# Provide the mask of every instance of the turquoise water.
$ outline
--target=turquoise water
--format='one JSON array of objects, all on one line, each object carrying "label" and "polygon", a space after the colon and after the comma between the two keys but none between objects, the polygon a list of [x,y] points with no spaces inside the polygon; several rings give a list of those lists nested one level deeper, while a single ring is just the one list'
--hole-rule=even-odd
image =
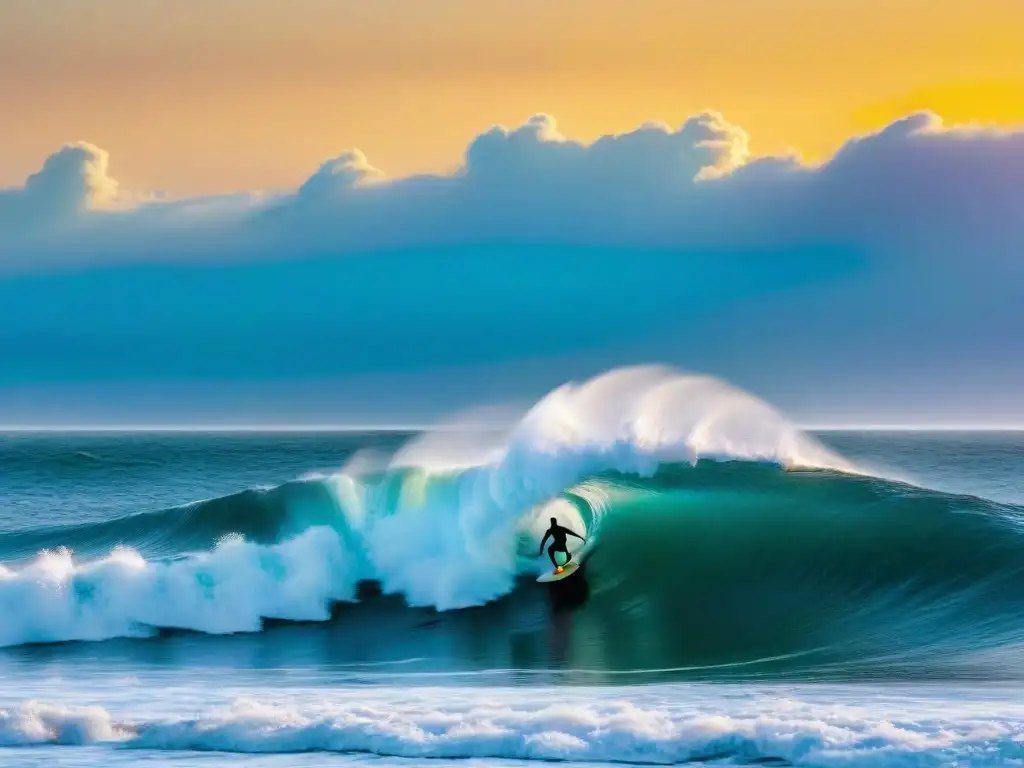
[{"label": "turquoise water", "polygon": [[[579,763],[721,761],[832,765],[999,765],[1024,759],[1020,595],[1024,594],[1024,433],[823,433],[824,447],[858,468],[787,467],[752,459],[669,461],[633,473],[616,461],[558,453],[532,464],[507,451],[500,472],[481,473],[478,462],[437,470],[421,462],[369,461],[367,456],[393,456],[415,436],[396,433],[16,434],[0,437],[0,752],[11,765],[96,765],[141,760],[169,765],[237,764],[237,752],[261,754],[257,766],[460,759],[497,765],[556,759]],[[582,572],[554,588],[536,584],[538,536],[552,514],[592,539]]]}]

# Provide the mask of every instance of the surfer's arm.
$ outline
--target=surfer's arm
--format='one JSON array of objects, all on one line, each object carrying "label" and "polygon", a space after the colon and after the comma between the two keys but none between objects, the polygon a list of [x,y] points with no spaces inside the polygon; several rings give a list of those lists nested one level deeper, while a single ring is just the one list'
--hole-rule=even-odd
[{"label": "surfer's arm", "polygon": [[562,530],[566,533],[585,542],[586,540],[584,537],[567,528],[563,527]]},{"label": "surfer's arm", "polygon": [[551,534],[550,528],[545,534],[540,544],[538,552],[541,553],[543,552],[544,546],[547,540]]}]

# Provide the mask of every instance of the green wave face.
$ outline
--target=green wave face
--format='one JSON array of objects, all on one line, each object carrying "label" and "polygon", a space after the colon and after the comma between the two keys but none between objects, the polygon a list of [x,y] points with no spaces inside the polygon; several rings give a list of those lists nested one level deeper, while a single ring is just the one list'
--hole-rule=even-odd
[{"label": "green wave face", "polygon": [[[296,656],[325,652],[342,659],[349,652],[376,657],[421,656],[449,669],[564,670],[584,683],[669,676],[703,679],[1019,678],[1024,625],[1019,608],[1024,589],[1024,509],[968,496],[957,496],[870,477],[827,471],[792,471],[751,462],[704,462],[663,467],[651,478],[603,473],[576,484],[521,517],[516,553],[480,552],[481,562],[511,556],[522,570],[509,592],[483,605],[449,611],[409,607],[400,593],[376,596],[372,583],[359,584],[358,600],[336,605],[333,621],[320,624],[270,624],[250,642],[285,643]],[[351,561],[373,571],[359,529],[381,520],[394,526],[408,507],[455,509],[465,493],[464,474],[472,469],[436,475],[406,469],[364,479],[363,496],[338,493],[337,478],[314,479],[99,524],[29,530],[0,536],[0,561],[9,563],[48,547],[67,546],[82,556],[128,543],[149,559],[176,560],[236,532],[253,541],[273,543],[316,527],[334,529]],[[571,508],[590,541],[582,569],[570,578],[548,586],[536,583],[537,539],[550,510]],[[428,519],[416,535],[443,536],[445,527]]]},{"label": "green wave face", "polygon": [[954,496],[871,478],[827,472],[791,472],[743,463],[700,463],[697,468],[668,468],[647,482],[612,476],[598,480],[608,499],[596,521],[597,546],[586,562],[587,595],[572,619],[585,636],[591,663],[602,669],[684,668],[696,676],[819,674],[823,676],[928,675],[941,666],[961,674],[982,674],[1024,639],[1018,607],[1024,584],[1024,532],[1021,509],[972,497]]}]

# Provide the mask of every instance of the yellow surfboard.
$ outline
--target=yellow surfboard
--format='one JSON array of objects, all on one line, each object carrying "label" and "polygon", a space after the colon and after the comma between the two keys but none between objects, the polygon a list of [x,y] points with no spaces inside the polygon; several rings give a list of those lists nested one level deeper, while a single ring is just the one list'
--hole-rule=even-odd
[{"label": "yellow surfboard", "polygon": [[574,560],[562,567],[560,572],[556,571],[551,571],[541,574],[537,579],[538,582],[554,582],[559,581],[570,576],[578,570],[580,561]]}]

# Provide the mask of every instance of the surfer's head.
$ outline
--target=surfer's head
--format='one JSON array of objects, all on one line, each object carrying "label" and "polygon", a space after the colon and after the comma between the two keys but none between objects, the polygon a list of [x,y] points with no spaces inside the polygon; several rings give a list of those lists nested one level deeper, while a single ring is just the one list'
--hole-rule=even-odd
[{"label": "surfer's head", "polygon": [[557,518],[555,517],[551,517],[550,520],[552,526],[557,525]]}]

